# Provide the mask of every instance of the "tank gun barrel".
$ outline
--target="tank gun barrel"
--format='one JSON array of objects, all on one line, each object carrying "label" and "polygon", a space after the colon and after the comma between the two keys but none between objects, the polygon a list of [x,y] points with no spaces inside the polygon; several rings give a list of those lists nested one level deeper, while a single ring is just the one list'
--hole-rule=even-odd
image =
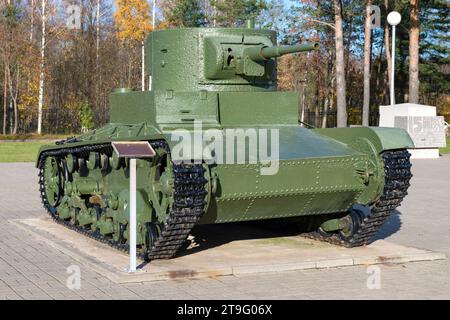
[{"label": "tank gun barrel", "polygon": [[294,53],[301,52],[316,50],[319,48],[319,44],[316,42],[312,43],[300,44],[288,46],[275,46],[271,47],[265,46],[256,46],[245,49],[244,54],[254,61],[262,61],[288,54]]}]

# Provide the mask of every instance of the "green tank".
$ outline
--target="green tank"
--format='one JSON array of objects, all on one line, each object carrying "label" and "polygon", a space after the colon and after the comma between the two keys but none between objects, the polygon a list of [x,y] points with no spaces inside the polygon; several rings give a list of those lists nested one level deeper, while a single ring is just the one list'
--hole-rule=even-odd
[{"label": "green tank", "polygon": [[128,249],[129,227],[129,159],[119,158],[113,149],[112,141],[148,141],[155,152],[153,158],[137,159],[137,243],[139,255],[148,260],[171,258],[183,244],[195,225],[244,221],[265,220],[269,223],[288,217],[289,223],[300,225],[310,237],[350,247],[368,244],[392,211],[399,206],[407,192],[411,175],[408,149],[414,145],[406,131],[394,128],[364,127],[317,129],[306,128],[298,122],[298,93],[277,91],[276,56],[317,49],[318,43],[276,47],[276,35],[274,31],[245,28],[188,28],[152,32],[145,42],[147,72],[152,75],[152,89],[147,91],[116,89],[110,96],[110,123],[103,127],[41,148],[36,162],[43,205],[56,222],[124,250]]}]

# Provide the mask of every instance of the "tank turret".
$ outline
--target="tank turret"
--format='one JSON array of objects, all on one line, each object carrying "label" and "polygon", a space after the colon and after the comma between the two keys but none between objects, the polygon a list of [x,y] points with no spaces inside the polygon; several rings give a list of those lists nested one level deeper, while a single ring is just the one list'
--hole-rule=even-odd
[{"label": "tank turret", "polygon": [[[256,77],[262,77],[266,75],[267,65],[273,66],[275,62],[270,60],[279,57],[283,55],[314,50],[319,47],[318,43],[314,43],[310,44],[301,44],[289,46],[268,46],[260,44],[261,45],[241,45],[240,48],[230,49],[232,48],[225,49],[221,56],[219,52],[215,52],[216,61],[205,61],[207,67],[206,74],[209,79],[219,79],[223,77],[237,76]],[[210,48],[210,50],[219,50],[223,48]],[[229,72],[233,70],[234,74]]]},{"label": "tank turret", "polygon": [[288,46],[276,46],[276,35],[273,31],[256,29],[204,28],[186,28],[186,29],[154,31],[146,40],[146,64],[148,73],[152,74],[153,80],[152,90],[175,91],[197,91],[201,90],[214,91],[276,91],[276,57],[288,54],[313,50],[319,48],[317,43]]}]

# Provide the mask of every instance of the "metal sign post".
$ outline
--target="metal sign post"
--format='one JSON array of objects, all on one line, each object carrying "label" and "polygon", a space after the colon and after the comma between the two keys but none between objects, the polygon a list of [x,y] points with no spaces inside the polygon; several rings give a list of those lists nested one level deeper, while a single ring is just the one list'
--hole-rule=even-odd
[{"label": "metal sign post", "polygon": [[128,271],[131,273],[136,271],[136,158],[130,158],[129,162],[130,168],[129,166],[130,191],[129,189],[130,195],[130,213],[129,224],[130,236],[129,243],[130,265]]},{"label": "metal sign post", "polygon": [[150,158],[155,156],[155,151],[147,141],[140,141],[136,142],[113,142],[112,145],[119,158],[129,158],[129,177],[130,181],[129,190],[129,224],[128,228],[129,232],[129,245],[130,263],[127,272],[131,273],[136,272],[136,226],[137,222],[136,211],[136,194],[137,182],[136,167],[137,159],[144,158]]}]

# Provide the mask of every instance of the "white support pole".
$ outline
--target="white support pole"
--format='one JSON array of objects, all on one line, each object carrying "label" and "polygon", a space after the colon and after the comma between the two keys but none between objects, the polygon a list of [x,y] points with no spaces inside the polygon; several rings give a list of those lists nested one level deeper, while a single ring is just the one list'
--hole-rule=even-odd
[{"label": "white support pole", "polygon": [[141,44],[141,81],[141,87],[142,91],[145,91],[145,50],[144,41],[142,41]]},{"label": "white support pole", "polygon": [[391,106],[395,104],[394,80],[395,72],[395,42],[396,30],[396,26],[392,24],[392,36],[391,55],[391,74],[390,93],[390,104]]},{"label": "white support pole", "polygon": [[129,242],[130,264],[128,272],[132,273],[136,271],[136,158],[130,158],[129,165],[130,163],[130,168],[129,172],[130,176],[130,207]]},{"label": "white support pole", "polygon": [[[152,33],[155,29],[156,23],[156,0],[153,0],[152,3]],[[152,75],[149,75],[149,89],[151,92],[152,88]]]}]

